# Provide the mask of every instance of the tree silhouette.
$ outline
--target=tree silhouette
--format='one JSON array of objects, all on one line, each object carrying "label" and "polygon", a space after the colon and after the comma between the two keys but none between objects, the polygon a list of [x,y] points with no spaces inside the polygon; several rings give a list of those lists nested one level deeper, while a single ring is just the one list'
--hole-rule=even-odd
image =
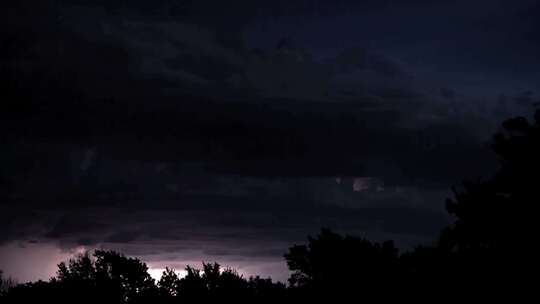
[{"label": "tree silhouette", "polygon": [[286,288],[285,284],[278,282],[274,283],[270,277],[265,279],[258,276],[250,277],[247,283],[251,294],[256,298],[261,299],[265,299],[271,302],[277,302],[271,300],[283,299],[285,295]]},{"label": "tree silhouette", "polygon": [[100,302],[109,303],[141,303],[157,297],[158,293],[155,283],[148,273],[146,264],[135,258],[127,257],[114,251],[96,250],[91,254],[87,252],[58,265],[57,275],[48,282],[40,281],[33,283],[21,284],[10,290],[6,297],[6,301],[16,303],[50,302],[61,303],[96,303]]},{"label": "tree silhouette", "polygon": [[[495,135],[492,146],[500,161],[500,167],[494,176],[486,180],[465,181],[461,190],[454,189],[454,198],[447,200],[447,211],[456,218],[455,222],[442,231],[439,241],[439,249],[449,259],[444,262],[450,265],[449,276],[460,277],[463,285],[475,282],[484,282],[492,287],[503,285],[522,276],[521,274],[531,267],[534,260],[535,244],[531,241],[535,238],[536,206],[540,200],[538,176],[540,172],[540,109],[534,114],[534,122],[530,123],[522,116],[505,121],[500,132]],[[461,276],[464,272],[468,276]]]},{"label": "tree silhouette", "polygon": [[391,284],[400,277],[399,258],[398,251],[391,240],[383,243],[374,243],[365,239],[348,236],[343,237],[327,229],[322,229],[321,233],[315,238],[309,237],[308,245],[296,245],[290,248],[285,258],[292,273],[289,282],[291,287],[303,289],[310,293],[316,294],[321,292],[328,293],[329,291],[375,293],[379,287]]},{"label": "tree silhouette", "polygon": [[202,278],[199,269],[194,268],[190,266],[186,266],[185,271],[186,269],[186,276],[180,280],[179,284],[179,288],[183,297],[190,299],[197,299],[197,297],[206,297],[207,293],[206,284]]},{"label": "tree silhouette", "polygon": [[86,252],[81,254],[75,259],[70,259],[67,264],[65,262],[61,262],[58,266],[57,276],[57,280],[61,282],[67,282],[71,281],[76,282],[91,281],[95,281],[97,276],[96,271],[95,263],[89,253],[90,252]]},{"label": "tree silhouette", "polygon": [[159,290],[159,294],[163,301],[169,302],[173,302],[174,297],[178,296],[180,284],[180,280],[177,273],[172,269],[167,267],[163,272],[161,277],[157,284]]}]

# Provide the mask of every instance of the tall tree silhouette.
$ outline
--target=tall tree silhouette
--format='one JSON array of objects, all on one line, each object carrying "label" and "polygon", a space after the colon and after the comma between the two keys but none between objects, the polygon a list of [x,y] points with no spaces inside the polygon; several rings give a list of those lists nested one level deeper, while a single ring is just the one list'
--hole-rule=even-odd
[{"label": "tall tree silhouette", "polygon": [[179,278],[177,273],[172,269],[167,267],[163,272],[161,277],[157,284],[159,290],[160,298],[162,298],[164,302],[171,303],[174,299],[179,293],[180,278]]},{"label": "tall tree silhouette", "polygon": [[350,236],[341,236],[327,229],[323,229],[316,238],[308,237],[308,245],[296,245],[290,248],[285,258],[292,273],[289,282],[291,287],[302,289],[312,294],[326,293],[330,291],[374,293],[381,287],[391,284],[400,277],[399,258],[398,250],[392,241],[388,241],[381,244]]},{"label": "tall tree silhouette", "polygon": [[442,232],[439,243],[440,247],[451,259],[448,263],[452,264],[453,274],[467,272],[467,282],[479,280],[495,283],[507,282],[513,277],[521,277],[520,273],[530,268],[534,261],[535,243],[531,240],[535,239],[536,206],[540,201],[539,183],[540,163],[540,110],[535,112],[533,124],[522,117],[507,120],[502,125],[502,130],[495,135],[492,147],[500,160],[500,168],[491,179],[464,182],[462,190],[454,190],[455,196],[447,201],[447,211],[456,217],[456,221]]},{"label": "tall tree silhouette", "polygon": [[183,296],[190,299],[195,299],[198,297],[205,297],[207,294],[207,288],[205,283],[201,276],[200,270],[190,266],[186,266],[186,276],[180,280],[179,286]]}]

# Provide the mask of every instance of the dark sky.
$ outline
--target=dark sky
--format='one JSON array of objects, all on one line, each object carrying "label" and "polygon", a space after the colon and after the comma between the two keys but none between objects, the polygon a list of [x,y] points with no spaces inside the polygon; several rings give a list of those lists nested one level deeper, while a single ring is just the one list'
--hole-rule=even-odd
[{"label": "dark sky", "polygon": [[532,0],[377,1],[325,0],[232,1],[110,0],[34,1],[23,0],[0,4],[1,131],[0,170],[0,269],[22,281],[52,276],[56,262],[82,250],[102,247],[116,249],[147,261],[155,274],[167,264],[181,269],[187,263],[198,265],[203,260],[216,261],[239,268],[240,273],[270,275],[283,281],[288,276],[282,256],[288,247],[325,227],[375,240],[391,238],[404,248],[431,241],[448,221],[444,211],[444,199],[450,195],[450,188],[464,179],[488,175],[497,165],[488,145],[491,135],[503,119],[530,113],[540,96],[540,2]]}]

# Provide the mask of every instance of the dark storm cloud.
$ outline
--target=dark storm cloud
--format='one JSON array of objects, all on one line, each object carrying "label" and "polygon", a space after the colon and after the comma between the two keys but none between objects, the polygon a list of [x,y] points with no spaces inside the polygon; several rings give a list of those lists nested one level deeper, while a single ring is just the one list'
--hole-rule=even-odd
[{"label": "dark storm cloud", "polygon": [[[308,51],[289,44],[281,44],[275,49],[262,53],[253,53],[244,49],[231,49],[220,44],[210,30],[180,23],[151,23],[145,21],[106,25],[97,41],[120,37],[122,42],[102,49],[105,54],[127,54],[120,61],[100,62],[108,56],[91,56],[97,47],[90,41],[70,41],[59,50],[46,48],[61,62],[50,66],[54,73],[69,79],[46,79],[48,85],[42,95],[30,97],[33,103],[42,98],[43,107],[33,107],[33,116],[21,109],[23,117],[10,117],[19,125],[12,136],[18,138],[22,132],[27,138],[35,137],[50,141],[96,143],[123,156],[138,158],[197,158],[210,161],[212,166],[223,168],[243,166],[234,162],[240,159],[264,174],[279,175],[281,170],[293,170],[294,174],[317,175],[351,174],[360,170],[368,158],[389,151],[385,143],[409,145],[412,153],[422,153],[413,141],[418,128],[417,123],[423,123],[422,113],[429,117],[433,110],[426,107],[430,99],[416,89],[401,66],[388,58],[362,49],[345,51],[329,64],[321,64],[312,59]],[[30,65],[40,66],[51,64],[46,51],[30,61]],[[81,65],[75,69],[80,76],[71,85],[70,68],[74,63]],[[413,124],[413,131],[399,129],[404,124]],[[215,99],[216,93],[223,98],[234,98],[234,102]],[[99,15],[106,24],[109,17],[98,11]],[[276,169],[277,160],[286,165]],[[23,85],[34,82],[33,75]],[[15,109],[22,103],[17,97]],[[103,93],[109,95],[104,101],[101,97]],[[471,141],[465,133],[463,141]],[[94,33],[85,33],[95,40]],[[149,76],[157,81],[147,82]],[[81,95],[88,101],[78,100]],[[265,173],[272,168],[278,171]],[[130,155],[131,150],[140,155]],[[35,131],[35,125],[43,126]]]},{"label": "dark storm cloud", "polygon": [[[399,244],[408,246],[407,237],[416,238],[429,238],[433,230],[437,230],[444,221],[437,212],[422,211],[404,207],[386,207],[346,208],[307,202],[292,201],[283,197],[276,203],[260,201],[260,197],[243,198],[217,197],[184,197],[178,199],[175,206],[161,208],[153,203],[148,203],[134,210],[129,207],[129,202],[125,202],[123,206],[111,207],[89,207],[73,211],[55,210],[39,210],[40,206],[25,206],[35,210],[40,215],[33,217],[33,224],[39,229],[13,234],[18,229],[29,230],[24,219],[5,222],[2,237],[3,241],[16,240],[39,240],[43,242],[56,242],[68,248],[80,245],[93,246],[105,245],[120,246],[131,243],[136,244],[142,243],[153,244],[156,248],[167,247],[167,243],[178,242],[173,250],[199,250],[203,248],[214,250],[229,251],[230,255],[249,256],[254,249],[275,251],[275,241],[280,240],[282,252],[287,247],[283,244],[301,241],[306,235],[324,226],[352,233],[362,233],[378,239],[392,235],[400,235]],[[4,208],[5,214],[11,217],[16,211]],[[198,201],[204,201],[205,208]]]}]

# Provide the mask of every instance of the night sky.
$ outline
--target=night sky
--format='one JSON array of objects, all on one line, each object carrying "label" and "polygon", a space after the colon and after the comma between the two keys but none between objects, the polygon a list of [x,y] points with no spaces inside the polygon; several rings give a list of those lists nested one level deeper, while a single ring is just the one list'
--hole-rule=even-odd
[{"label": "night sky", "polygon": [[104,0],[38,1],[19,0],[0,3],[0,270],[20,281],[46,279],[53,275],[57,263],[78,252],[98,248],[114,249],[145,260],[155,276],[166,266],[200,265],[201,261],[215,261],[237,268],[242,275],[260,274],[284,281],[289,276],[283,254],[292,246],[325,227],[374,240],[395,239],[402,248],[433,241],[448,221],[443,202],[463,179],[486,176],[496,169],[496,159],[488,144],[501,121],[516,115],[528,116],[540,99],[540,1],[530,0],[456,0],[452,1],[314,0],[240,1]]}]

